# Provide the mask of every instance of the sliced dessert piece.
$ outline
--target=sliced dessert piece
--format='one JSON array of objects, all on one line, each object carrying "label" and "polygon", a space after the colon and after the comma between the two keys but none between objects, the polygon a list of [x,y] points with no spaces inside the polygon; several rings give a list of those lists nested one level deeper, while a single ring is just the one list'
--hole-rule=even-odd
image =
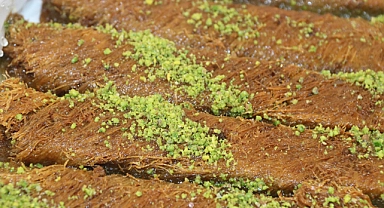
[{"label": "sliced dessert piece", "polygon": [[61,1],[51,0],[54,10],[58,11],[72,22],[79,22],[84,25],[104,25],[108,23],[119,29],[131,30],[136,31],[149,29],[155,34],[173,41],[180,47],[192,47],[209,49],[211,51],[226,52],[235,56],[244,57],[251,57],[261,60],[274,61],[278,60],[286,64],[296,64],[312,70],[320,71],[326,69],[335,72],[342,71],[346,72],[364,69],[370,69],[381,72],[383,65],[383,30],[381,24],[375,25],[363,19],[355,18],[347,19],[329,15],[320,15],[308,12],[288,11],[271,7],[260,7],[253,5],[229,4],[224,1],[217,2],[199,1],[179,1],[173,0],[153,1],[133,0],[128,4],[123,1],[110,0],[102,1],[94,1],[91,5],[87,2],[70,0]]},{"label": "sliced dessert piece", "polygon": [[64,164],[75,166],[85,166],[102,165],[110,172],[121,172],[144,178],[156,177],[174,182],[182,181],[186,178],[193,179],[198,175],[204,180],[224,180],[221,178],[263,179],[271,192],[280,190],[291,192],[300,183],[309,179],[330,180],[337,180],[338,184],[345,186],[352,184],[373,198],[379,198],[384,188],[379,181],[384,181],[384,176],[380,173],[384,167],[383,137],[380,132],[354,127],[350,132],[337,127],[331,129],[320,126],[310,131],[303,124],[292,127],[280,125],[276,126],[262,122],[237,118],[219,117],[193,110],[184,110],[180,107],[168,103],[158,96],[136,97],[131,98],[118,95],[111,84],[94,93],[83,94],[73,91],[63,98],[31,115],[20,130],[12,135],[12,155],[18,161],[26,163],[41,163],[45,165]]},{"label": "sliced dessert piece", "polygon": [[[103,169],[99,167],[92,171],[80,170],[73,169],[62,166],[50,166],[39,169],[35,168],[31,170],[28,168],[18,167],[17,173],[13,173],[5,168],[0,173],[0,177],[2,194],[9,192],[8,194],[1,197],[0,204],[7,206],[13,205],[13,202],[18,203],[25,207],[37,206],[42,207],[120,207],[160,207],[186,207],[190,206],[205,207],[211,207],[216,205],[215,200],[197,193],[198,190],[205,191],[202,186],[195,185],[189,182],[178,184],[167,183],[157,180],[145,180],[132,178],[119,175],[112,175],[106,176]],[[225,201],[220,203],[225,206]]]},{"label": "sliced dessert piece", "polygon": [[[9,40],[11,44],[6,50],[8,55],[14,59],[8,70],[9,75],[21,77],[30,86],[42,91],[50,90],[59,95],[66,93],[72,88],[84,91],[105,83],[105,79],[113,80],[121,93],[130,96],[159,94],[175,104],[186,102],[191,103],[195,109],[223,115],[260,116],[276,119],[285,124],[290,125],[304,124],[312,128],[320,124],[324,126],[344,126],[348,129],[355,125],[362,128],[366,125],[370,128],[383,129],[383,114],[380,95],[382,91],[369,91],[336,78],[329,78],[315,72],[291,65],[283,67],[278,63],[261,62],[253,58],[228,57],[213,53],[206,49],[194,49],[187,51],[177,48],[173,42],[155,36],[148,32],[117,32],[112,28],[99,27],[97,31],[91,28],[64,28],[60,26],[34,25],[11,25]],[[381,83],[367,77],[367,86]]]}]

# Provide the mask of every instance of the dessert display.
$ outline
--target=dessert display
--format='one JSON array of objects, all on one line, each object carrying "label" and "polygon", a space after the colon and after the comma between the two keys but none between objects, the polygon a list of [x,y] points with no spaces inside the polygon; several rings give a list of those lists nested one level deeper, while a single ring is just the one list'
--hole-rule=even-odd
[{"label": "dessert display", "polygon": [[[383,205],[384,191],[384,109],[382,95],[384,90],[383,57],[383,23],[361,18],[347,18],[304,11],[287,10],[258,4],[263,1],[240,2],[222,1],[133,0],[129,2],[109,0],[95,2],[46,0],[41,24],[30,23],[15,15],[8,18],[6,35],[9,45],[4,49],[7,79],[0,84],[1,164],[0,181],[8,199],[0,202],[7,206],[12,200],[29,206],[68,207],[82,206],[131,207],[378,207]],[[12,192],[22,193],[24,202],[19,202]],[[377,1],[367,1],[364,5],[373,4]],[[357,6],[367,12],[372,10]]]}]

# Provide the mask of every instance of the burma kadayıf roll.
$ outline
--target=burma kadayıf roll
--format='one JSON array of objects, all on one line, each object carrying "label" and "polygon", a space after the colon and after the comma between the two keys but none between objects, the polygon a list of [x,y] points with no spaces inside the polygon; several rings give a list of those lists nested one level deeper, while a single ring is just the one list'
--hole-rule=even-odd
[{"label": "burma kaday\u0131f roll", "polygon": [[342,126],[348,129],[354,126],[383,130],[383,113],[380,95],[383,91],[380,79],[382,73],[368,70],[357,73],[346,73],[335,75],[319,73],[292,65],[283,67],[277,62],[261,62],[254,58],[231,57],[205,49],[194,49],[186,50],[178,48],[174,42],[156,36],[148,31],[128,32],[117,32],[111,27],[86,28],[70,27],[63,27],[57,24],[44,24],[38,25],[26,23],[11,25],[8,38],[12,45],[6,48],[7,55],[13,59],[7,70],[9,75],[22,78],[29,86],[41,91],[51,91],[61,96],[71,89],[82,91],[97,87],[99,83],[105,83],[104,79],[113,80],[120,93],[129,96],[159,94],[175,104],[186,102],[192,104],[195,109],[218,115],[257,117],[272,122],[293,125],[303,124],[312,128],[320,124],[326,127]]},{"label": "burma kaday\u0131f roll", "polygon": [[[324,69],[334,72],[346,72],[370,69],[376,71],[381,71],[384,65],[383,54],[384,43],[382,23],[373,24],[361,18],[342,18],[331,15],[321,15],[310,12],[289,11],[271,7],[225,3],[229,1],[214,1],[187,0],[183,1],[171,0],[155,1],[131,0],[129,4],[121,0],[98,0],[90,4],[84,1],[68,0],[61,1],[51,0],[54,10],[60,12],[59,16],[68,18],[63,22],[78,22],[86,26],[111,24],[119,30],[124,29],[128,31],[150,30],[156,35],[173,41],[176,45],[186,48],[203,48],[213,52],[217,51],[226,52],[232,56],[245,57],[252,57],[258,60],[274,61],[278,60],[283,64],[296,64],[310,70],[320,71]],[[52,14],[53,20],[57,15]]]}]

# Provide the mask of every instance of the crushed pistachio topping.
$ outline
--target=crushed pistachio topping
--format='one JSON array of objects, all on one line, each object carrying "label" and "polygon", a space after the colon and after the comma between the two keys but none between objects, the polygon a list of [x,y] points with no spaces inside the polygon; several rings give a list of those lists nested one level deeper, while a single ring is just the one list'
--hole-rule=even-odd
[{"label": "crushed pistachio topping", "polygon": [[26,207],[50,207],[50,205],[40,199],[32,197],[30,193],[39,193],[43,195],[42,189],[40,185],[36,184],[30,184],[27,182],[22,180],[13,185],[13,183],[5,184],[2,182],[0,182],[0,207],[21,207],[19,208]]},{"label": "crushed pistachio topping", "polygon": [[[369,128],[365,127],[360,130],[358,126],[354,126],[348,131],[354,136],[348,139],[354,139],[353,147],[349,148],[350,152],[353,154],[357,154],[359,158],[369,158],[369,156],[376,156],[381,159],[384,157],[384,136],[380,131],[376,130],[370,130]],[[327,70],[321,71],[322,75],[328,78],[339,78],[356,85],[362,87],[371,93],[373,97],[380,98],[384,91],[384,72],[380,71],[377,72],[370,69],[365,70],[361,70],[357,72],[341,72],[334,74]],[[375,105],[382,105],[384,101],[380,100],[375,103]],[[363,98],[361,95],[357,95],[357,99],[361,100]]]},{"label": "crushed pistachio topping", "polygon": [[340,134],[341,130],[342,130],[339,126],[335,126],[333,129],[329,127],[324,128],[320,123],[319,125],[315,127],[312,131],[312,138],[314,139],[318,139],[319,142],[326,147],[326,148],[323,153],[323,154],[327,155],[329,150],[333,150],[334,148],[334,146],[330,144],[330,141],[335,140]]},{"label": "crushed pistachio topping", "polygon": [[352,154],[356,154],[360,159],[367,158],[371,156],[377,157],[381,160],[384,156],[384,134],[377,130],[370,130],[367,126],[361,129],[356,126],[352,126],[350,130],[345,133],[341,134],[342,129],[336,125],[333,129],[329,127],[324,128],[321,124],[317,126],[312,130],[312,136],[314,139],[318,139],[321,144],[328,147],[332,147],[333,146],[328,146],[329,140],[334,139],[339,135],[343,140],[352,145],[349,150]]},{"label": "crushed pistachio topping", "polygon": [[[82,94],[76,90],[74,89],[70,89],[69,92],[62,97],[61,97],[58,99],[64,100],[68,100],[70,104],[69,107],[72,108],[76,105],[75,104],[74,100],[78,101],[79,102],[84,102],[87,98],[94,97],[94,94],[89,92],[84,94]],[[76,128],[76,124],[75,123],[71,125],[71,128]]]},{"label": "crushed pistachio topping", "polygon": [[[0,207],[11,207],[16,208],[33,207],[37,207],[41,208],[46,207],[65,207],[63,202],[56,204],[51,200],[48,199],[56,194],[49,190],[44,189],[37,183],[30,183],[24,179],[18,180],[13,180],[6,182],[0,180]],[[7,162],[0,162],[0,167],[1,171],[6,172],[19,174],[28,174],[26,171],[35,168],[40,168],[43,167],[39,164],[35,165],[31,163],[28,167],[22,166],[16,167]]]},{"label": "crushed pistachio topping", "polygon": [[[137,139],[155,142],[160,150],[167,152],[167,156],[174,158],[186,157],[191,159],[200,158],[204,161],[210,164],[214,163],[221,159],[226,160],[228,166],[235,161],[231,152],[227,150],[230,146],[226,140],[219,138],[220,130],[214,129],[204,126],[185,117],[185,113],[182,106],[171,104],[159,95],[153,95],[145,97],[136,96],[134,97],[121,96],[117,91],[112,81],[108,81],[104,87],[97,90],[96,95],[98,99],[94,99],[93,104],[104,111],[104,114],[96,117],[94,121],[101,124],[98,132],[102,134],[108,131],[108,126],[121,126],[122,135],[128,141]],[[82,101],[87,98],[92,98],[93,94],[86,96],[72,90],[62,99],[74,99]],[[115,117],[107,121],[101,121],[100,117],[105,117],[105,113],[111,113]],[[126,120],[119,119],[115,116],[118,111]],[[111,148],[109,141],[105,139],[105,145],[109,148]],[[149,147],[146,149],[150,150],[153,148]]]},{"label": "crushed pistachio topping", "polygon": [[[38,184],[32,184],[24,180],[20,180],[6,183],[0,179],[0,207],[13,207],[17,208],[32,207],[64,207],[64,203],[60,203],[55,206],[49,203],[48,198],[55,195],[55,193],[49,190],[45,190]],[[31,169],[37,167],[38,169],[42,165],[34,165],[31,163],[29,168],[20,166],[16,167],[11,165],[7,162],[0,162],[0,169],[9,173],[24,174],[26,173],[26,169]]]},{"label": "crushed pistachio topping", "polygon": [[356,142],[352,145],[354,146],[350,148],[349,149],[352,154],[357,154],[359,158],[369,158],[370,155],[375,156],[381,159],[384,157],[384,134],[377,130],[370,130],[369,128],[365,127],[361,129],[360,130],[358,126],[354,126],[350,129],[349,133],[353,134],[352,135],[352,139]]},{"label": "crushed pistachio topping", "polygon": [[120,45],[125,41],[134,46],[134,51],[127,51],[123,53],[123,57],[134,59],[139,64],[132,67],[132,72],[139,70],[145,70],[148,75],[140,80],[153,82],[158,78],[165,79],[170,82],[174,90],[180,92],[184,92],[189,96],[195,98],[203,93],[209,93],[209,97],[212,101],[211,109],[214,114],[217,115],[226,110],[230,109],[229,114],[233,116],[248,114],[252,113],[252,106],[248,101],[254,97],[247,92],[240,90],[238,86],[221,82],[226,77],[223,75],[212,77],[212,73],[207,71],[203,64],[196,64],[196,55],[189,54],[187,50],[179,50],[175,47],[175,43],[166,39],[155,36],[150,31],[130,32],[123,31],[118,33],[112,26],[108,25],[105,27],[97,27],[98,31],[111,34],[113,38],[117,39],[116,44]]},{"label": "crushed pistachio topping", "polygon": [[299,135],[304,132],[306,129],[306,128],[303,124],[299,124],[297,125],[293,127],[292,126],[292,130],[296,131],[295,132],[296,137],[297,136],[301,136]]},{"label": "crushed pistachio topping", "polygon": [[203,187],[202,189],[198,189],[196,194],[195,192],[190,193],[191,197],[193,197],[197,194],[199,194],[206,198],[215,198],[217,201],[217,207],[221,207],[220,202],[224,202],[227,208],[228,207],[291,207],[292,204],[283,200],[278,201],[270,196],[258,193],[265,191],[269,188],[262,179],[257,178],[253,180],[238,178],[231,178],[228,180],[225,179],[225,176],[221,176],[224,181],[219,182],[215,181],[203,181],[199,175],[195,178],[194,183],[199,185]]},{"label": "crushed pistachio topping", "polygon": [[87,185],[83,185],[82,190],[83,191],[85,195],[84,194],[84,199],[90,198],[94,196],[95,194],[96,196],[96,191],[95,189],[90,186],[92,185],[85,186]]},{"label": "crushed pistachio topping", "polygon": [[257,26],[261,24],[258,22],[258,18],[247,13],[245,9],[242,8],[240,9],[231,8],[227,6],[228,1],[217,2],[216,4],[212,4],[206,1],[198,1],[197,4],[202,13],[196,13],[190,14],[189,10],[184,12],[184,16],[188,18],[187,22],[197,27],[201,26],[206,29],[211,28],[219,32],[223,35],[229,35],[235,33],[239,39],[252,39],[261,36],[257,30]]},{"label": "crushed pistachio topping", "polygon": [[342,79],[346,81],[362,87],[367,90],[373,95],[379,95],[383,94],[384,90],[384,73],[383,71],[379,71],[377,72],[370,69],[366,69],[368,70],[361,70],[357,72],[349,72],[351,73],[340,72],[337,74],[331,74],[331,72],[327,70],[324,70],[320,73],[325,76],[329,78],[333,77]]},{"label": "crushed pistachio topping", "polygon": [[319,125],[314,128],[313,130],[312,137],[315,139],[319,139],[319,142],[324,145],[327,145],[327,140],[335,137],[339,135],[341,130],[340,127],[336,126],[333,129],[329,127],[324,128],[320,123]]},{"label": "crushed pistachio topping", "polygon": [[375,17],[372,17],[370,22],[373,24],[382,23],[384,23],[384,15],[379,15]]},{"label": "crushed pistachio topping", "polygon": [[[312,206],[318,205],[318,207],[348,207],[358,207],[356,203],[363,204],[367,204],[368,206],[368,201],[363,199],[359,197],[353,198],[349,193],[345,194],[341,192],[337,186],[336,187],[329,186],[327,190],[324,186],[322,190],[318,189],[318,192],[323,191],[327,191],[327,197],[323,198],[320,198],[317,196],[315,191],[314,195],[311,193],[306,193],[305,198],[310,200],[312,202]],[[340,195],[343,196],[341,199]]]}]

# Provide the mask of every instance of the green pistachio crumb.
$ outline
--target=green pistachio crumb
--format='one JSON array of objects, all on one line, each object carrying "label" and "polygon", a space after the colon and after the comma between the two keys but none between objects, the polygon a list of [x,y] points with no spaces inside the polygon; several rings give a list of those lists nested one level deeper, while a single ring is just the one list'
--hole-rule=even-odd
[{"label": "green pistachio crumb", "polygon": [[145,4],[149,5],[153,5],[154,4],[154,0],[145,0]]},{"label": "green pistachio crumb", "polygon": [[319,92],[317,87],[314,87],[312,90],[312,94],[317,95]]},{"label": "green pistachio crumb", "polygon": [[334,194],[335,191],[333,187],[329,187],[328,190],[329,195],[330,194]]},{"label": "green pistachio crumb", "polygon": [[111,53],[112,51],[108,48],[107,48],[102,52],[106,55],[112,54]]},{"label": "green pistachio crumb", "polygon": [[209,26],[211,26],[213,23],[211,18],[208,18],[206,21],[206,25]]},{"label": "green pistachio crumb", "polygon": [[192,14],[191,18],[196,21],[200,20],[202,17],[202,13],[195,13],[193,14]]},{"label": "green pistachio crumb", "polygon": [[105,133],[106,132],[106,128],[102,127],[100,128],[99,128],[98,132],[101,133]]},{"label": "green pistachio crumb", "polygon": [[352,198],[350,194],[346,194],[343,199],[344,204],[346,204],[350,202]]},{"label": "green pistachio crumb", "polygon": [[136,196],[141,197],[143,195],[141,191],[137,191],[135,194]]},{"label": "green pistachio crumb", "polygon": [[312,45],[311,45],[308,51],[314,53],[317,51],[317,47]]},{"label": "green pistachio crumb", "polygon": [[80,46],[82,46],[84,44],[84,40],[82,39],[78,40],[78,41],[77,45]]},{"label": "green pistachio crumb", "polygon": [[20,167],[17,168],[17,174],[21,174],[25,173],[25,172],[24,168],[20,166]]},{"label": "green pistachio crumb", "polygon": [[73,64],[78,62],[78,60],[79,60],[77,55],[75,55],[71,60],[72,65]]},{"label": "green pistachio crumb", "polygon": [[18,114],[14,117],[19,121],[23,120],[23,115],[22,114]]},{"label": "green pistachio crumb", "polygon": [[92,60],[91,58],[87,58],[83,61],[84,65],[88,65]]}]

